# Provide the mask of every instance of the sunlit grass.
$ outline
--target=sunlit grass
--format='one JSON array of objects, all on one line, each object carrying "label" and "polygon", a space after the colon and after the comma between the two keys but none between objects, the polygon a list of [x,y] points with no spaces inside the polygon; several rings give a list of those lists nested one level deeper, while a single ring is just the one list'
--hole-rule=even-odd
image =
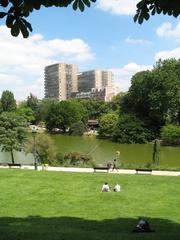
[{"label": "sunlit grass", "polygon": [[[41,240],[72,239],[114,239],[112,240],[120,239],[124,240],[133,239],[180,239],[180,213],[179,209],[180,203],[180,177],[167,177],[140,175],[127,175],[100,173],[73,173],[51,172],[43,172],[16,170],[0,170],[0,240],[20,240],[29,239]],[[135,234],[131,232],[138,219],[138,216],[142,216],[148,219],[151,226],[155,231],[154,233],[139,234]],[[101,185],[107,180],[112,190],[115,184],[120,183],[122,190],[119,194],[112,191],[108,193],[100,193]]]}]

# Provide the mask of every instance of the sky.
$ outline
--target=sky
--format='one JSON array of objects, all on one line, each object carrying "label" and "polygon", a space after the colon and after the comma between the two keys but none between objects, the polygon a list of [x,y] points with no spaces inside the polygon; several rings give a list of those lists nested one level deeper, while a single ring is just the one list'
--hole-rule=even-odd
[{"label": "sky", "polygon": [[30,93],[40,98],[44,98],[44,67],[51,64],[59,62],[74,63],[78,65],[78,70],[83,71],[95,69],[110,70],[114,72],[114,84],[119,87],[119,91],[127,91],[131,83],[131,77],[139,71],[151,69],[158,59],[176,58],[180,59],[180,18],[175,18],[171,16],[158,15],[152,17],[141,25],[133,22],[133,16],[135,13],[137,0],[97,0],[97,2],[83,12],[77,11],[73,11],[71,5],[67,8],[43,8],[39,11],[34,11],[27,20],[32,23],[33,31],[28,39],[23,39],[22,36],[16,37],[12,37],[9,29],[5,26],[3,21],[0,19],[0,94],[5,90],[9,90],[13,92],[16,100],[25,100]]}]

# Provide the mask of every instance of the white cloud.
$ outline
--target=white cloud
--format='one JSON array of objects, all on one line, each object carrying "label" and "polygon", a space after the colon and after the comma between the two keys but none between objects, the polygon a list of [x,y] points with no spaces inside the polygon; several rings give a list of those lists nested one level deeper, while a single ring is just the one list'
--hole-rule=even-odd
[{"label": "white cloud", "polygon": [[111,69],[111,70],[114,74],[114,84],[118,86],[120,91],[127,91],[129,88],[131,84],[131,80],[132,76],[136,73],[144,70],[148,70],[152,69],[152,66],[150,65],[139,65],[133,62],[131,62],[121,68]]},{"label": "white cloud", "polygon": [[43,84],[44,68],[45,66],[54,63],[63,61],[69,63],[82,63],[93,59],[94,55],[91,51],[87,43],[80,39],[73,39],[69,40],[57,39],[47,40],[40,34],[36,34],[32,36],[27,39],[23,39],[22,37],[15,38],[11,36],[8,30],[5,26],[0,26],[0,67],[0,95],[3,90],[7,89],[12,90],[18,100],[26,98],[29,93],[31,92],[35,94],[39,97],[43,97],[44,93],[44,82]]},{"label": "white cloud", "polygon": [[155,55],[155,59],[156,61],[160,59],[161,58],[162,60],[171,58],[180,59],[180,47],[176,48],[172,50],[166,51],[161,51],[156,53]]},{"label": "white cloud", "polygon": [[104,11],[110,11],[112,13],[119,15],[133,15],[136,11],[136,5],[139,0],[98,0],[97,3],[96,7]]},{"label": "white cloud", "polygon": [[129,37],[128,36],[125,40],[126,43],[133,44],[143,44],[141,45],[146,44],[152,44],[152,42],[147,40],[141,39],[134,39]]},{"label": "white cloud", "polygon": [[180,41],[180,22],[173,28],[172,24],[168,22],[163,23],[160,27],[159,26],[156,30],[157,35],[162,38],[172,38],[177,41]]}]

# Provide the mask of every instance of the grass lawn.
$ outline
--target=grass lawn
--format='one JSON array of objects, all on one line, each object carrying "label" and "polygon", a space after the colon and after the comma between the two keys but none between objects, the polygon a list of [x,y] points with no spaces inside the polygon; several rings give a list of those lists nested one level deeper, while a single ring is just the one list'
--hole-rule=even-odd
[{"label": "grass lawn", "polygon": [[[50,172],[40,172],[24,170],[8,170],[2,169],[0,172],[0,240],[84,240],[132,240],[136,239],[149,240],[180,240],[180,177],[172,177],[141,175],[121,175],[102,173],[72,173]],[[139,216],[146,218],[149,221],[151,228],[156,231],[152,233],[132,233],[131,231],[136,224]],[[100,188],[106,180],[112,188],[117,183],[121,184],[122,191],[118,193],[111,192],[107,193],[101,193]]]}]

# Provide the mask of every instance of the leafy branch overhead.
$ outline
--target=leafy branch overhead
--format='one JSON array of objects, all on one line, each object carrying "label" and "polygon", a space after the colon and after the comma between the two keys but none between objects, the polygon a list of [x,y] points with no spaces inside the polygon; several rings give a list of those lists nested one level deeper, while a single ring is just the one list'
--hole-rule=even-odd
[{"label": "leafy branch overhead", "polygon": [[[6,22],[6,26],[11,29],[12,36],[18,36],[21,32],[24,38],[28,37],[30,32],[33,30],[31,24],[25,19],[35,10],[40,10],[41,7],[67,7],[70,5],[72,5],[73,10],[77,10],[84,11],[86,7],[90,7],[92,3],[94,3],[98,0],[0,0],[0,18],[5,18]],[[163,13],[164,14],[172,15],[176,17],[180,14],[180,0],[141,0],[137,5],[137,9],[136,13],[134,17],[134,21],[141,24],[144,20],[148,20],[151,15]]]},{"label": "leafy branch overhead", "polygon": [[160,14],[168,14],[168,15],[176,17],[179,16],[180,12],[180,1],[178,0],[140,0],[136,6],[137,8],[136,13],[134,17],[134,21],[140,23],[138,24],[142,24],[144,20],[148,20],[150,17],[150,13],[151,15]]},{"label": "leafy branch overhead", "polygon": [[25,19],[35,10],[39,10],[42,6],[45,7],[67,7],[67,6],[72,4],[73,9],[75,10],[80,9],[80,11],[84,11],[85,7],[89,7],[91,6],[91,2],[95,2],[97,0],[0,0],[0,18],[6,18],[6,26],[11,29],[11,32],[12,36],[18,36],[20,32],[21,32],[24,38],[28,37],[30,32],[32,32],[32,28],[31,24]]}]

